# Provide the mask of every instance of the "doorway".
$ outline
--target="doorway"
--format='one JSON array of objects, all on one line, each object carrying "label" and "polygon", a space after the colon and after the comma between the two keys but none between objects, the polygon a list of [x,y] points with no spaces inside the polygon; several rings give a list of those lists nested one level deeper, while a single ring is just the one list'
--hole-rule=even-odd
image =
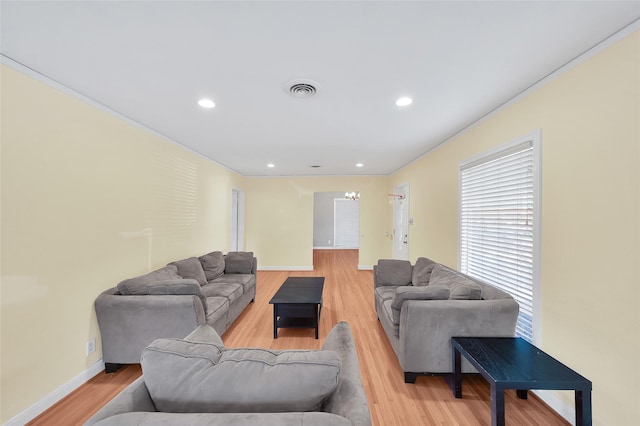
[{"label": "doorway", "polygon": [[313,249],[332,249],[355,248],[359,248],[359,200],[350,200],[345,198],[345,192],[314,192],[313,213]]}]

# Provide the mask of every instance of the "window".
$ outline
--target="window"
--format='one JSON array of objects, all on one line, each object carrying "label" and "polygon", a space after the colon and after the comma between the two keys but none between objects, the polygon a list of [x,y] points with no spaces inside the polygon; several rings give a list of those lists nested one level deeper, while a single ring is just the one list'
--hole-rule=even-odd
[{"label": "window", "polygon": [[520,305],[520,312],[515,333],[533,343],[536,318],[536,304],[539,250],[539,143],[540,133],[536,132],[483,155],[460,164],[460,271],[502,289],[513,295]]}]

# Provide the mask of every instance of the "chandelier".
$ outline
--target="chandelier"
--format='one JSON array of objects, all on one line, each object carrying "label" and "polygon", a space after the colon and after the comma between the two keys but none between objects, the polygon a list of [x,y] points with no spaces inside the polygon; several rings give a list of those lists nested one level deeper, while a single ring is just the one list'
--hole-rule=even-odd
[{"label": "chandelier", "polygon": [[358,192],[345,192],[345,198],[349,200],[359,200],[360,196],[360,193]]}]

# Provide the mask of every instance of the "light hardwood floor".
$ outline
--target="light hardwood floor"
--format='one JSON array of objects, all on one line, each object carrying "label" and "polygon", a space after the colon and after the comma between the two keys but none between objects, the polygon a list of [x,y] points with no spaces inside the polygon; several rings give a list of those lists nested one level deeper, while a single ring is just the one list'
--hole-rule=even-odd
[{"label": "light hardwood floor", "polygon": [[[465,376],[463,383],[463,399],[455,399],[444,377],[430,376],[418,377],[416,384],[405,384],[400,366],[381,326],[377,320],[373,304],[372,271],[357,271],[358,250],[315,250],[314,255],[314,271],[259,271],[256,301],[249,305],[222,338],[228,347],[251,346],[278,349],[319,349],[331,327],[340,321],[348,321],[354,334],[363,382],[374,426],[447,425],[490,425],[490,406],[489,385],[478,375]],[[278,339],[273,340],[272,307],[268,302],[283,281],[290,276],[325,276],[325,282],[319,340],[314,339],[313,329],[280,329]],[[30,423],[30,425],[68,425],[81,424],[123,388],[141,374],[139,365],[125,367],[114,374],[101,373]],[[569,424],[530,392],[528,400],[519,400],[513,390],[505,393],[506,421],[508,425],[565,425]]]}]

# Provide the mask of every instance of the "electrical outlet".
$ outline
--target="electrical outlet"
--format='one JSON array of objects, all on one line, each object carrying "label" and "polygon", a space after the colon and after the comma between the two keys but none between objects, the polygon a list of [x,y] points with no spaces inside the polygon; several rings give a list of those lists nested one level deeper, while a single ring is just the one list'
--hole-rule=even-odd
[{"label": "electrical outlet", "polygon": [[93,338],[88,341],[87,340],[86,353],[87,356],[96,351],[96,340],[97,339]]}]

